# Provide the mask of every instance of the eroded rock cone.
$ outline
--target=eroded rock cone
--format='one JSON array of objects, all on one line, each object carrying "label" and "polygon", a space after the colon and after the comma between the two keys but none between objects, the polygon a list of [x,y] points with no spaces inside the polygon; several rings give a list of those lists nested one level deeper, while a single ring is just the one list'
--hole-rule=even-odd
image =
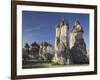
[{"label": "eroded rock cone", "polygon": [[69,57],[69,48],[68,44],[69,46],[68,39],[68,33],[69,25],[67,20],[63,19],[61,23],[56,26],[56,31],[55,44],[55,55],[53,61],[59,64],[70,64]]},{"label": "eroded rock cone", "polygon": [[81,26],[79,21],[76,21],[71,32],[71,37],[70,42],[71,40],[70,44],[71,42],[70,49],[71,47],[70,53],[72,57],[73,63],[76,64],[88,64],[89,62],[89,57],[88,59],[87,54],[86,45],[84,41],[83,34],[84,32],[82,27]]},{"label": "eroded rock cone", "polygon": [[75,46],[71,48],[70,53],[72,57],[72,60],[74,64],[88,64],[89,62],[89,58],[87,57],[87,53],[84,41],[83,39],[79,40],[75,43]]}]

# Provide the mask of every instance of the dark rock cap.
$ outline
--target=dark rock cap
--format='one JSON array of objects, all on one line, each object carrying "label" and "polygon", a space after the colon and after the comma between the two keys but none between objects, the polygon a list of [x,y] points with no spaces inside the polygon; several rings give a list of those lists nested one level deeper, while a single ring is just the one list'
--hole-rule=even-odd
[{"label": "dark rock cap", "polygon": [[[77,19],[77,22],[76,20],[72,29],[71,32],[84,32],[82,26],[81,26],[79,21]],[[76,27],[78,26],[76,25],[80,25],[80,29]]]}]

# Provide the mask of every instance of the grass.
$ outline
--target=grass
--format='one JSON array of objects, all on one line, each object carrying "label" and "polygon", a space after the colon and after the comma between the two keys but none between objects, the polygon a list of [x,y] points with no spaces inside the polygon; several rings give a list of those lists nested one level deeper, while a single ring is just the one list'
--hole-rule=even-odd
[{"label": "grass", "polygon": [[22,67],[23,69],[36,68],[43,68],[56,67],[67,67],[71,66],[69,67],[78,66],[86,66],[90,64],[73,64],[67,65],[63,65],[56,63],[55,63],[52,61],[41,61],[33,60],[29,60],[27,61],[23,61],[23,66]]}]

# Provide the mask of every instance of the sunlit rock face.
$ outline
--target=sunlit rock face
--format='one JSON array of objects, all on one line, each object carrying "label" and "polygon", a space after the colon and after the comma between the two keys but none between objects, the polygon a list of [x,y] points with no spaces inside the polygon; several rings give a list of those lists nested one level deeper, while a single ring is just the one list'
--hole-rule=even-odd
[{"label": "sunlit rock face", "polygon": [[73,63],[76,64],[88,64],[89,62],[89,58],[87,56],[86,44],[85,44],[83,36],[84,30],[83,32],[82,26],[81,26],[79,21],[76,21],[71,32],[70,39],[70,53],[72,57]]},{"label": "sunlit rock face", "polygon": [[56,31],[55,44],[55,55],[53,61],[59,64],[69,64],[70,63],[69,56],[69,49],[68,36],[68,20],[67,22],[64,18],[61,23],[56,26]]},{"label": "sunlit rock face", "polygon": [[57,24],[56,27],[55,40],[55,44],[54,46],[50,44],[51,43],[45,41],[40,43],[34,42],[29,45],[30,44],[26,43],[22,51],[23,59],[25,61],[29,60],[33,60],[39,62],[40,64],[41,60],[43,62],[53,61],[55,63],[64,65],[65,64],[89,64],[89,49],[86,49],[86,45],[83,37],[84,32],[82,27],[79,21],[77,21],[75,22],[73,27],[70,33],[70,39],[68,39],[68,34],[69,28],[68,21],[64,19],[60,22],[62,23]]},{"label": "sunlit rock face", "polygon": [[81,26],[79,21],[76,21],[72,29],[70,36],[70,48],[72,48],[75,44],[75,42],[78,42],[76,41],[83,38],[83,30]]}]

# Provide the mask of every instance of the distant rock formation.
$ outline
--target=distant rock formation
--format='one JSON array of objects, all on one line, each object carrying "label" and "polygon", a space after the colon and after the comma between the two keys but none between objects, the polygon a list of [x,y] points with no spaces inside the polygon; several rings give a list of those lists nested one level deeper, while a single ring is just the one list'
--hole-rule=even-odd
[{"label": "distant rock formation", "polygon": [[35,43],[31,43],[30,46],[29,51],[31,52],[29,54],[31,55],[29,56],[35,59],[38,59],[39,51],[40,45],[38,43],[34,42]]},{"label": "distant rock formation", "polygon": [[70,53],[72,57],[72,59],[74,64],[88,64],[89,62],[89,58],[87,56],[86,44],[85,44],[83,36],[84,31],[83,30],[82,26],[81,26],[79,21],[76,21],[71,32],[70,39],[70,50],[71,48]]},{"label": "distant rock formation", "polygon": [[48,60],[52,60],[52,59],[54,55],[54,47],[50,44],[46,42],[41,42],[43,43],[39,44],[35,42],[31,44],[30,43],[30,47],[28,43],[26,43],[23,49],[23,60],[33,60],[31,59],[38,60],[44,60],[44,61]]},{"label": "distant rock formation", "polygon": [[25,45],[22,52],[23,56],[23,60],[30,60],[34,58],[35,59],[38,57],[39,53],[39,45],[35,42],[29,45],[27,42]]},{"label": "distant rock formation", "polygon": [[[61,23],[56,25],[55,41],[55,46],[52,46],[50,43],[46,42],[36,43],[38,42],[31,43],[30,46],[27,42],[25,45],[23,49],[23,55],[22,53],[23,60],[31,60],[46,61],[53,61],[55,63],[60,64],[64,64],[62,65],[67,64],[89,64],[89,48],[87,53],[86,45],[84,40],[83,35],[84,32],[82,27],[79,21],[76,21],[71,31],[70,35],[70,39],[69,41],[68,36],[69,24],[67,20],[63,19]],[[69,43],[70,40],[70,45]]]},{"label": "distant rock formation", "polygon": [[54,47],[50,44],[46,42],[43,42],[40,44],[39,55],[43,60],[52,60],[52,59],[54,55]]},{"label": "distant rock formation", "polygon": [[67,22],[64,18],[60,24],[57,24],[56,28],[56,32],[55,45],[55,55],[53,59],[53,61],[59,64],[70,64],[71,60],[70,62],[69,49],[68,36],[67,32],[68,34],[68,27],[69,29],[68,24],[68,20]]}]

